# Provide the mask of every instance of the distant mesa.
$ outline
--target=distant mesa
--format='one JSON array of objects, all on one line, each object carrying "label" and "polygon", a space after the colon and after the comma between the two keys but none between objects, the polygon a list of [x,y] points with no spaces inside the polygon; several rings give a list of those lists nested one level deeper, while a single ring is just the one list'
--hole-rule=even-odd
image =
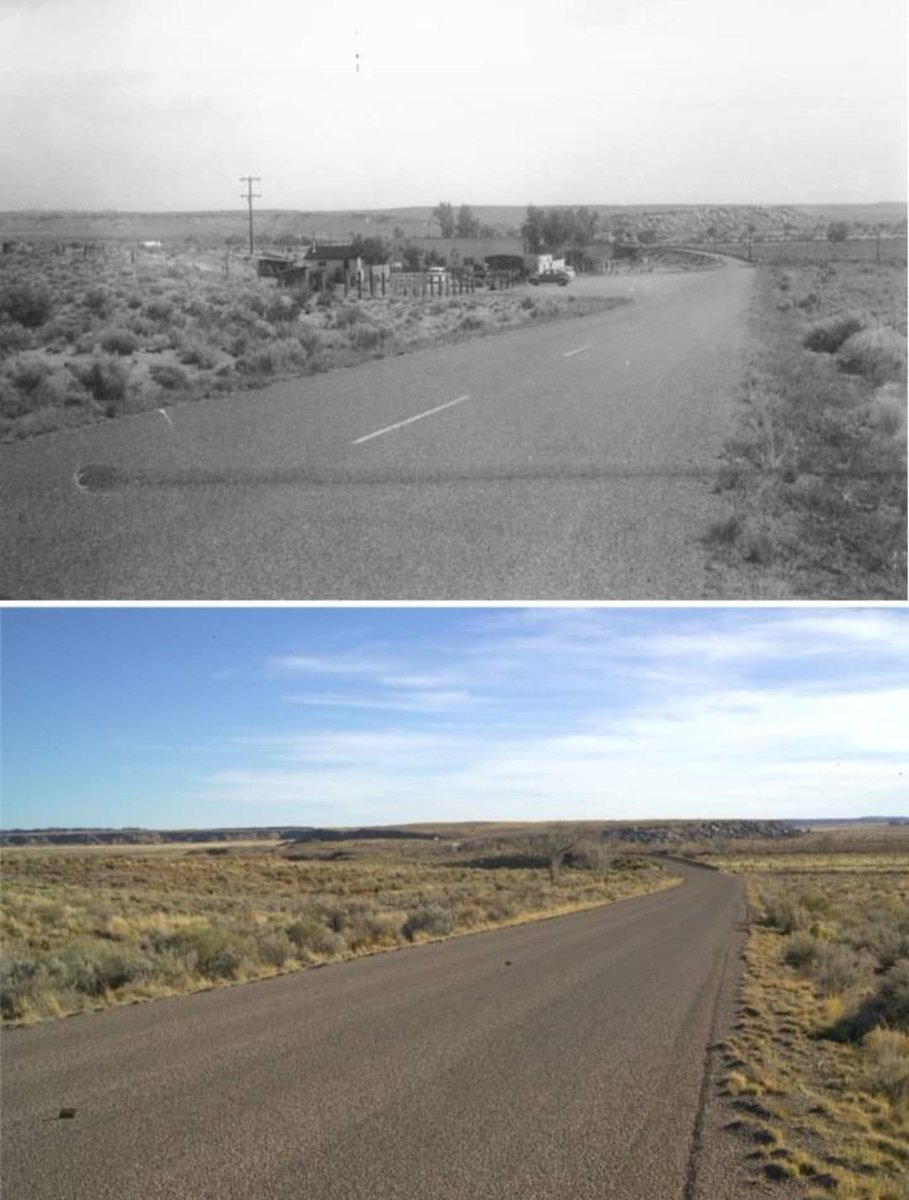
[{"label": "distant mesa", "polygon": [[[171,830],[149,830],[137,828],[69,828],[15,829],[0,831],[0,846],[44,845],[49,846],[151,845],[173,843],[227,843],[235,841],[279,841],[289,844],[355,842],[377,840],[409,840],[432,841],[463,837],[471,824],[427,824],[418,828],[394,826],[335,828],[325,827],[249,827]],[[611,842],[641,845],[670,845],[693,842],[745,839],[787,838],[799,835],[808,823],[780,820],[722,819],[710,821],[674,821],[638,823],[604,822],[564,823],[565,831],[573,836],[597,837]],[[532,833],[542,828],[546,823],[525,822],[514,825],[514,834]]]}]

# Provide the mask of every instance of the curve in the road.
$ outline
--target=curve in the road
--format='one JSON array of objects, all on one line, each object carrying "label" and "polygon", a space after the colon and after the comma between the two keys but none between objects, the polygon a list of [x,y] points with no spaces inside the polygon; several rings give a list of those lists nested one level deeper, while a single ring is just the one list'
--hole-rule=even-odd
[{"label": "curve in the road", "polygon": [[[547,1200],[555,1199],[690,1200],[705,1055],[718,996],[731,983],[728,952],[743,903],[737,880],[682,864],[683,887],[581,914],[415,948],[264,982],[3,1034],[3,1193],[6,1200],[174,1200],[314,1197],[320,1200]],[[76,1109],[72,1119],[58,1119],[62,1108]]]}]

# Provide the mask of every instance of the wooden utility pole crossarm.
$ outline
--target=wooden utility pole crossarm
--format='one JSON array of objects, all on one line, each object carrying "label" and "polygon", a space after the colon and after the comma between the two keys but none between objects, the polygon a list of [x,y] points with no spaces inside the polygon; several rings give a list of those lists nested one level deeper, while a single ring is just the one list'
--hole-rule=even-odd
[{"label": "wooden utility pole crossarm", "polygon": [[240,179],[247,184],[247,190],[245,194],[242,194],[242,198],[246,199],[248,204],[248,222],[249,252],[251,256],[254,251],[253,220],[253,198],[260,198],[260,194],[253,192],[253,183],[262,181],[260,177],[245,176]]}]

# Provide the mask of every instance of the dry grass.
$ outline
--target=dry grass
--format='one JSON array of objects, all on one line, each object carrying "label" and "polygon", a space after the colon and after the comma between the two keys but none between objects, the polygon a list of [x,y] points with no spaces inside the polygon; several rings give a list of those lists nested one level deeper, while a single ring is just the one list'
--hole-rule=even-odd
[{"label": "dry grass", "polygon": [[732,1109],[766,1128],[767,1135],[742,1141],[742,1153],[758,1177],[770,1181],[798,1180],[811,1188],[804,1197],[844,1197],[848,1200],[905,1200],[909,1187],[909,985],[909,885],[909,854],[850,854],[846,848],[839,854],[752,855],[712,859],[716,864],[745,878],[752,916],[738,1023],[723,1047],[726,1066],[724,1089]]},{"label": "dry grass", "polygon": [[29,847],[3,850],[2,961],[2,1019],[20,1023],[294,970],[321,962],[391,949],[405,944],[553,916],[672,886],[677,880],[651,861],[593,855],[571,867],[551,864],[545,853],[476,858],[477,847],[470,842],[383,842],[293,845],[281,844],[75,848]]},{"label": "dry grass", "polygon": [[799,263],[761,270],[753,321],[756,349],[742,391],[743,408],[735,435],[729,440],[716,488],[727,501],[736,536],[723,542],[709,531],[705,541],[712,546],[717,594],[755,598],[903,599],[906,594],[906,262]]},{"label": "dry grass", "polygon": [[432,299],[393,297],[358,300],[331,292],[314,295],[305,289],[280,289],[276,281],[257,279],[253,264],[243,257],[213,250],[135,251],[109,244],[87,258],[80,249],[51,244],[2,256],[0,270],[0,437],[9,440],[266,383],[280,377],[305,375],[530,323],[590,313],[622,302],[616,299],[567,296],[529,297],[525,288]]}]

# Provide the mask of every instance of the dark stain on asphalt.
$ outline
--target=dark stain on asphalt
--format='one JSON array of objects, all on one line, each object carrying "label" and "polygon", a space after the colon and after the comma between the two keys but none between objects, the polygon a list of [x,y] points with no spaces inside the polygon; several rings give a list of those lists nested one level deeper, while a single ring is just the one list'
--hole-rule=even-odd
[{"label": "dark stain on asphalt", "polygon": [[393,471],[369,472],[352,470],[320,471],[304,467],[253,471],[238,469],[215,472],[196,469],[177,471],[128,471],[104,465],[90,465],[78,469],[73,479],[80,491],[105,493],[135,489],[197,488],[226,486],[245,487],[303,487],[415,485],[484,482],[548,480],[557,481],[656,478],[710,478],[716,471],[715,465],[657,463],[629,466],[614,462],[567,467],[556,464],[513,468],[488,467],[471,470],[426,470],[398,469]]}]

